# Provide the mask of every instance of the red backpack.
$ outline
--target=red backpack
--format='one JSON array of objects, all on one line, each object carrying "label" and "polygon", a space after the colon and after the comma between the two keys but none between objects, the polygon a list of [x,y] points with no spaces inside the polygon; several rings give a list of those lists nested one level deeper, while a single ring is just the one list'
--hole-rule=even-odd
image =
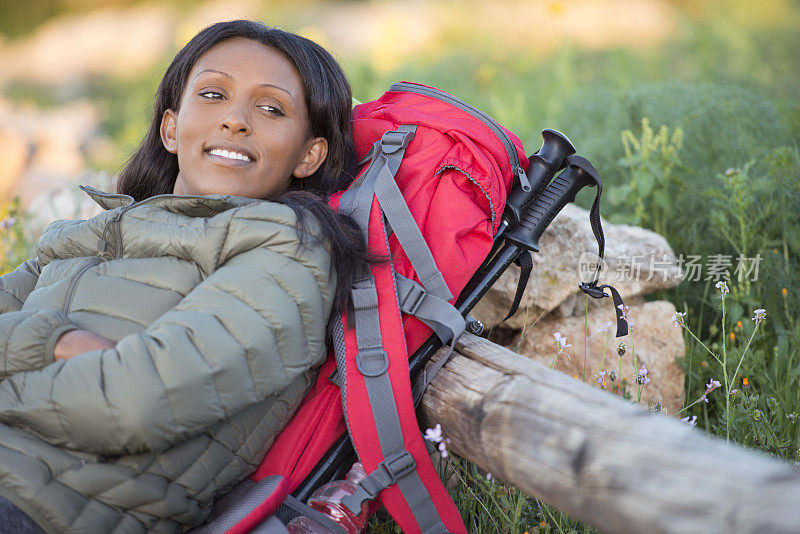
[{"label": "red backpack", "polygon": [[347,431],[368,476],[347,504],[359,512],[363,502],[377,497],[405,532],[467,532],[460,516],[437,474],[423,440],[415,413],[407,358],[434,332],[445,341],[457,339],[464,329],[464,319],[451,304],[490,252],[511,187],[515,181],[527,185],[528,160],[520,140],[485,114],[446,93],[423,85],[404,82],[395,84],[379,99],[353,108],[353,133],[358,156],[365,164],[349,189],[330,198],[330,206],[353,217],[364,228],[371,253],[391,257],[391,261],[372,265],[371,274],[353,288],[354,316],[336,318],[334,347],[320,371],[320,376],[285,429],[279,434],[251,480],[263,487],[236,505],[216,532],[248,532],[270,516],[315,468],[331,446]]}]

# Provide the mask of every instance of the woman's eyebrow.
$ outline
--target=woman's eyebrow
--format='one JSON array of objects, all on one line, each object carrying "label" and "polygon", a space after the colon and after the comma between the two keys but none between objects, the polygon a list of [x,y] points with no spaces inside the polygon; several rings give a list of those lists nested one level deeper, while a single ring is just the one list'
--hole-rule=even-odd
[{"label": "woman's eyebrow", "polygon": [[[205,73],[216,73],[221,75],[229,79],[234,80],[233,76],[225,72],[213,69],[205,69],[199,72],[194,78],[196,78]],[[259,88],[272,88],[280,90],[284,92],[294,101],[295,101],[294,97],[290,91],[274,84],[265,83],[259,85]]]},{"label": "woman's eyebrow", "polygon": [[295,100],[294,97],[290,91],[277,85],[266,83],[258,85],[261,88],[274,88],[282,91],[286,93],[294,103]]}]

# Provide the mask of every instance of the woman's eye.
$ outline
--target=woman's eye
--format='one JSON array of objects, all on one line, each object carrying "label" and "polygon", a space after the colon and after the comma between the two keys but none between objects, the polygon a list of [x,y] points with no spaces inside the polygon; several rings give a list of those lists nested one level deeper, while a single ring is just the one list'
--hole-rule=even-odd
[{"label": "woman's eye", "polygon": [[262,105],[258,107],[265,111],[269,114],[275,116],[280,116],[284,115],[284,114],[280,108],[274,106],[266,105]]},{"label": "woman's eye", "polygon": [[219,93],[214,91],[204,91],[198,95],[208,99],[221,99],[222,97],[223,96]]}]

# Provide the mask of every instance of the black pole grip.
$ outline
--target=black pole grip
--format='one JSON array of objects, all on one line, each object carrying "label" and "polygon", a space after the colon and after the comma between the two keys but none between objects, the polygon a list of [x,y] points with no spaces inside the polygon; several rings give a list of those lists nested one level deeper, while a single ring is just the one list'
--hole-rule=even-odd
[{"label": "black pole grip", "polygon": [[563,168],[566,157],[575,153],[574,147],[565,135],[555,130],[547,129],[542,131],[543,143],[538,152],[529,158],[529,168],[526,172],[532,188],[527,192],[515,186],[507,200],[503,218],[507,221],[510,228],[514,228],[519,223],[531,202],[538,196],[547,185],[553,175]]},{"label": "black pole grip", "polygon": [[579,165],[569,164],[567,169],[554,179],[552,183],[535,199],[530,207],[523,216],[518,227],[505,237],[508,242],[529,250],[539,251],[539,238],[555,217],[567,203],[573,202],[578,191],[587,186],[595,186],[595,179]]}]

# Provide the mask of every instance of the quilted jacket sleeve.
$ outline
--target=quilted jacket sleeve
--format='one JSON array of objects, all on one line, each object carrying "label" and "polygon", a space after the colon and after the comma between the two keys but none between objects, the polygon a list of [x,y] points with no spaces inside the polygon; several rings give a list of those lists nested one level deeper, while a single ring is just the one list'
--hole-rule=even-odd
[{"label": "quilted jacket sleeve", "polygon": [[33,259],[22,264],[14,271],[0,277],[0,379],[20,371],[40,369],[53,361],[53,348],[61,334],[76,328],[64,314],[56,310],[47,309],[32,311],[19,311],[25,300],[35,286],[39,275],[39,266],[37,260]]},{"label": "quilted jacket sleeve", "polygon": [[325,246],[311,239],[303,249],[298,249],[295,230],[276,223],[260,227],[261,244],[243,251],[229,250],[227,260],[173,308],[155,321],[143,333],[127,335],[118,342],[115,349],[93,351],[47,366],[43,370],[18,373],[0,383],[0,421],[23,427],[58,446],[107,455],[163,450],[199,433],[206,428],[282,390],[295,377],[321,362],[325,354],[325,332],[333,289],[329,271],[330,258]]},{"label": "quilted jacket sleeve", "polygon": [[5,313],[20,310],[24,302],[37,283],[40,271],[38,263],[36,259],[32,259],[23,263],[13,271],[0,277],[0,313]]}]

